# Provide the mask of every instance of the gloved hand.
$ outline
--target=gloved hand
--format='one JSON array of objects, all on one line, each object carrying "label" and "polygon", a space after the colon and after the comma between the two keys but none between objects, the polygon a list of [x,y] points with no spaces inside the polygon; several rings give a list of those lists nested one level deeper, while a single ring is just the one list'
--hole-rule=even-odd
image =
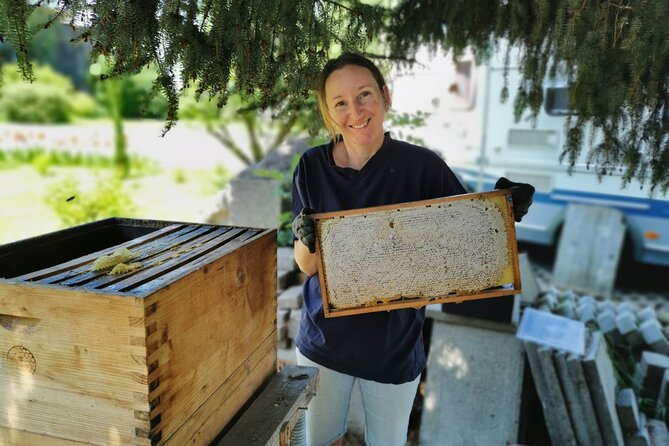
[{"label": "gloved hand", "polygon": [[500,177],[497,181],[493,189],[510,189],[512,194],[513,206],[515,221],[520,222],[527,213],[529,208],[533,201],[533,197],[535,189],[532,185],[525,183],[516,183],[511,181],[504,177]]},{"label": "gloved hand", "polygon": [[301,212],[295,218],[292,223],[292,229],[294,234],[308,249],[310,253],[315,253],[315,223],[311,215],[315,213],[314,209],[307,208],[303,208]]}]

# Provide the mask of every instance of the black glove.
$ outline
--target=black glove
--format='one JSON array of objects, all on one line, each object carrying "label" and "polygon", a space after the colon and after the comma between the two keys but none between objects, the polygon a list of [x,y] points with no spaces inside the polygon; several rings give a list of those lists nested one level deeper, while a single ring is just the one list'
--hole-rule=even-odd
[{"label": "black glove", "polygon": [[525,183],[516,183],[511,181],[504,177],[500,177],[497,181],[493,189],[510,189],[512,194],[513,206],[515,221],[520,222],[527,213],[529,208],[533,201],[533,197],[535,189],[532,185]]},{"label": "black glove", "polygon": [[313,219],[310,214],[314,214],[315,210],[308,208],[303,208],[301,212],[295,218],[292,223],[292,229],[294,234],[308,249],[310,253],[315,253],[315,224]]}]

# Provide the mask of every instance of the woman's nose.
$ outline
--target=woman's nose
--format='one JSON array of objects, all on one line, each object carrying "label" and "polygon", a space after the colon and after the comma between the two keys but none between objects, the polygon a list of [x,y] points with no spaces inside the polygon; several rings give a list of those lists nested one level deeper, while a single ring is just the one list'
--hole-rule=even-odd
[{"label": "woman's nose", "polygon": [[364,108],[362,104],[361,105],[358,101],[354,101],[353,104],[352,110],[354,115],[357,116],[361,114],[362,114]]}]

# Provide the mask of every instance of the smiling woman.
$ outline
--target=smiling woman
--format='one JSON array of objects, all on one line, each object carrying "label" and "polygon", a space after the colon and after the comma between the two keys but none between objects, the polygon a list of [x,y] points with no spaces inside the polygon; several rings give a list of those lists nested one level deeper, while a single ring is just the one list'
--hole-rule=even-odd
[{"label": "smiling woman", "polygon": [[[368,59],[358,54],[345,53],[325,63],[319,80],[317,94],[322,117],[332,137],[332,142],[311,149],[304,153],[295,171],[293,182],[293,229],[295,236],[295,259],[301,270],[308,275],[303,292],[304,302],[298,335],[296,339],[298,364],[319,367],[319,389],[306,411],[307,441],[310,445],[339,444],[346,429],[347,411],[354,383],[359,382],[365,411],[366,443],[403,446],[406,440],[409,417],[419,380],[426,363],[422,334],[425,310],[410,308],[332,318],[325,317],[315,251],[313,214],[411,202],[462,194],[466,191],[443,160],[433,151],[395,139],[384,131],[384,120],[391,103],[390,92],[378,68]],[[366,257],[359,243],[339,243],[336,248],[343,251],[350,264],[355,254]],[[514,201],[514,214],[519,221],[521,206],[529,207],[530,199]],[[373,278],[365,271],[358,276],[363,281],[385,280]],[[416,242],[429,248],[430,240],[422,238]],[[439,228],[453,237],[453,228]],[[471,224],[483,224],[479,219]],[[344,238],[350,233],[344,229]]]},{"label": "smiling woman", "polygon": [[293,191],[294,230],[300,237],[295,243],[295,258],[302,271],[310,275],[304,286],[304,306],[298,336],[296,340],[298,363],[319,367],[319,390],[306,411],[308,444],[339,444],[346,429],[346,415],[353,384],[359,380],[365,411],[367,444],[405,445],[409,416],[421,373],[425,365],[422,336],[422,327],[425,315],[423,310],[409,309],[329,319],[325,319],[314,250],[310,211],[325,212],[407,202],[464,193],[464,189],[444,162],[433,151],[394,139],[384,131],[384,120],[391,103],[390,92],[378,68],[369,60],[358,54],[346,53],[324,65],[317,93],[322,117],[332,137],[332,142],[307,151],[301,159],[294,176]]}]

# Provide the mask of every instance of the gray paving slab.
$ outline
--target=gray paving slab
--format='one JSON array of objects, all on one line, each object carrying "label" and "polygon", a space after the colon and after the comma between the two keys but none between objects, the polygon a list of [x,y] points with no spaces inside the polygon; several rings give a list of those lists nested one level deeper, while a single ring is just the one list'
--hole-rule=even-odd
[{"label": "gray paving slab", "polygon": [[617,314],[628,313],[634,313],[635,308],[634,307],[631,303],[625,301],[620,303],[616,306],[616,312]]},{"label": "gray paving slab", "polygon": [[601,431],[607,446],[623,446],[624,442],[621,427],[617,415],[615,405],[616,396],[615,392],[617,384],[612,363],[607,350],[606,344],[600,332],[593,332],[591,341],[588,346],[583,362],[584,373],[589,389]]},{"label": "gray paving slab", "polygon": [[420,430],[420,437],[422,446],[459,446],[467,444],[486,445],[516,443],[518,434],[523,377],[524,360],[520,343],[513,332],[508,333],[471,326],[446,323],[438,319],[434,319],[428,360],[426,388]]},{"label": "gray paving slab", "polygon": [[[583,356],[571,353],[567,356],[566,364],[571,380],[576,388],[576,396],[580,402],[583,417],[581,421],[586,426],[592,446],[605,446],[603,436],[600,429],[595,410],[588,386],[585,378],[582,361]],[[586,336],[586,351],[591,340],[591,336]]]},{"label": "gray paving slab", "polygon": [[545,354],[540,354],[540,347],[536,344],[529,342],[524,342],[523,345],[525,349],[536,388],[541,403],[548,432],[552,443],[559,445],[576,445],[576,439],[573,432],[569,418],[568,411],[563,397],[552,365],[548,367],[544,371]]},{"label": "gray paving slab", "polygon": [[651,307],[645,307],[637,311],[637,318],[642,322],[651,319],[656,319],[657,317],[655,310]]},{"label": "gray paving slab", "polygon": [[536,301],[540,293],[540,289],[529,258],[528,253],[519,253],[518,258],[521,281],[521,300],[524,305],[533,305]]},{"label": "gray paving slab", "polygon": [[649,434],[651,446],[669,446],[669,433],[666,424],[661,420],[654,419],[650,419],[647,423],[647,429]]},{"label": "gray paving slab", "polygon": [[567,353],[556,351],[552,357],[559,383],[569,414],[574,434],[579,445],[593,445],[595,441],[591,436],[591,432],[585,422],[587,409],[582,403],[576,382],[571,378],[567,364]]},{"label": "gray paving slab", "polygon": [[650,438],[648,429],[645,427],[635,433],[627,436],[626,441],[626,446],[652,446]]},{"label": "gray paving slab", "polygon": [[293,340],[297,338],[299,331],[300,322],[302,310],[298,309],[296,310],[291,310],[290,317],[287,325],[288,333],[288,338]]},{"label": "gray paving slab", "polygon": [[625,311],[619,311],[615,319],[618,330],[630,346],[636,347],[644,343],[643,337],[638,327],[634,313],[630,310],[626,309]]},{"label": "gray paving slab", "polygon": [[277,304],[278,308],[285,309],[298,309],[302,308],[303,300],[303,287],[299,285],[289,287],[279,294],[277,300]]},{"label": "gray paving slab", "polygon": [[633,388],[626,388],[620,390],[617,395],[616,406],[619,420],[622,428],[625,433],[635,433],[641,430],[638,407],[635,394]]},{"label": "gray paving slab", "polygon": [[598,311],[600,311],[600,312],[609,310],[610,311],[615,315],[616,311],[616,306],[614,302],[610,300],[603,300],[597,302]]},{"label": "gray paving slab", "polygon": [[579,320],[585,323],[595,320],[595,310],[596,308],[594,304],[580,303],[575,310]]},{"label": "gray paving slab", "polygon": [[557,305],[557,313],[568,318],[572,319],[576,319],[576,308],[574,304],[571,300],[566,300]]},{"label": "gray paving slab", "polygon": [[597,302],[597,301],[593,296],[589,295],[584,295],[579,298],[579,303],[582,304],[592,305],[596,306]]},{"label": "gray paving slab", "polygon": [[297,270],[297,265],[294,258],[294,251],[292,247],[277,247],[277,270],[285,270],[289,271],[293,270]]},{"label": "gray paving slab", "polygon": [[653,317],[651,317],[640,324],[639,328],[644,339],[647,345],[651,347],[653,351],[666,355],[669,355],[669,342],[665,336],[661,325],[657,319]]},{"label": "gray paving slab", "polygon": [[638,364],[641,381],[641,396],[656,399],[658,398],[665,372],[669,369],[669,356],[650,351],[644,351],[641,355],[641,359]]},{"label": "gray paving slab", "polygon": [[293,270],[277,270],[277,294],[281,293],[281,292],[287,288],[292,284],[295,273]]},{"label": "gray paving slab", "polygon": [[614,312],[609,309],[601,309],[596,319],[598,325],[602,333],[606,334],[613,330],[617,330],[616,317]]},{"label": "gray paving slab", "polygon": [[647,417],[642,411],[639,415],[639,430],[631,434],[626,437],[626,446],[652,446],[650,438],[650,434],[647,428]]},{"label": "gray paving slab", "polygon": [[657,400],[656,409],[656,413],[664,413],[664,421],[669,423],[669,370],[664,373],[661,385],[659,394]]}]

